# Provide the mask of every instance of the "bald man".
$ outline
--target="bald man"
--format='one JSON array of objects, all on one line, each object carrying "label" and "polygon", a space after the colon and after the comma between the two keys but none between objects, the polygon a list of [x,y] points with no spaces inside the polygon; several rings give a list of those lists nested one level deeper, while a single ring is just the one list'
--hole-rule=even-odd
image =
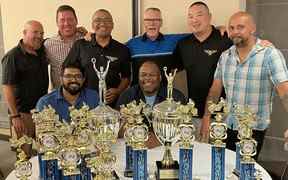
[{"label": "bald man", "polygon": [[[281,52],[273,46],[262,46],[259,39],[254,36],[256,29],[255,23],[251,15],[246,12],[237,12],[230,17],[228,28],[228,33],[234,45],[222,54],[219,60],[214,77],[213,83],[208,95],[207,100],[217,102],[222,90],[222,86],[224,86],[229,110],[230,113],[226,120],[228,127],[227,149],[235,150],[235,142],[238,141],[237,135],[238,125],[237,121],[234,116],[232,106],[235,104],[249,107],[255,112],[257,117],[253,130],[253,137],[258,142],[256,159],[257,159],[262,146],[266,130],[269,126],[273,95],[275,89],[286,107],[288,103],[288,72],[286,66],[285,60]],[[205,112],[203,119],[202,134],[206,133],[207,136],[210,119],[210,115],[207,109],[207,102]]]},{"label": "bald man", "polygon": [[[12,126],[11,130],[13,136],[20,138],[25,134],[30,137],[35,137],[35,129],[30,112],[35,106],[39,98],[47,93],[48,83],[48,65],[43,45],[43,33],[44,35],[43,27],[39,21],[32,20],[25,23],[23,33],[23,38],[19,41],[18,45],[5,54],[2,60],[2,88],[5,99],[8,106],[9,116]],[[31,154],[31,148],[29,147],[24,149],[29,157]]]},{"label": "bald man", "polygon": [[129,49],[124,45],[117,41],[112,38],[111,33],[113,29],[114,25],[112,16],[109,11],[103,9],[99,9],[93,14],[92,19],[92,27],[94,31],[94,34],[92,34],[92,40],[88,41],[81,39],[75,42],[64,62],[66,64],[73,63],[76,61],[80,62],[85,71],[87,83],[87,88],[98,90],[98,79],[96,73],[93,68],[93,63],[91,62],[91,58],[96,58],[96,67],[99,71],[101,65],[106,69],[106,66],[109,60],[110,62],[109,70],[106,77],[107,91],[105,95],[106,102],[111,106],[114,107],[117,101],[118,96],[128,87],[130,80],[130,56]]}]

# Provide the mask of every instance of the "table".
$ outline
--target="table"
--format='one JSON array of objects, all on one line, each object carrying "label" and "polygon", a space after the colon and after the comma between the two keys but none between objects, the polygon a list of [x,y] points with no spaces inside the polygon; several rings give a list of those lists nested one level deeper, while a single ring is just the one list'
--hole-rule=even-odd
[{"label": "table", "polygon": [[[193,179],[206,180],[210,180],[211,162],[211,145],[208,144],[195,142],[193,154]],[[117,159],[115,165],[115,169],[117,173],[121,180],[131,180],[131,178],[127,178],[123,176],[124,172],[125,164],[125,143],[123,139],[119,139],[117,144],[113,145],[112,150],[116,153]],[[148,170],[149,176],[151,180],[155,178],[154,173],[155,168],[156,170],[155,160],[162,160],[163,155],[164,151],[164,147],[158,147],[147,151],[148,161]],[[235,162],[236,156],[235,152],[226,149],[225,156],[225,179],[235,180],[239,178],[231,174],[235,166]],[[38,161],[37,157],[33,157],[30,161],[32,162],[33,166],[33,173],[30,179],[33,180],[37,180],[38,178],[39,169],[38,165]],[[256,163],[256,169],[261,170],[263,178],[261,179],[266,180],[272,180],[272,179],[265,169]],[[177,146],[171,147],[171,151],[175,160],[178,160],[179,155]],[[16,178],[13,170],[9,175],[6,180],[15,180]]]}]

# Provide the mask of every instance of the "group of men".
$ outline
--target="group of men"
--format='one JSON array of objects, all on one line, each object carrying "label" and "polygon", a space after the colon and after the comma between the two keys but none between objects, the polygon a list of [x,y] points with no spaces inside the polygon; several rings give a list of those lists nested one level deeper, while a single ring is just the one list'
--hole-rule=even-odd
[{"label": "group of men", "polygon": [[[211,24],[212,16],[207,5],[199,0],[189,6],[187,18],[190,34],[163,35],[160,30],[163,21],[160,9],[156,8],[149,8],[144,11],[143,22],[145,33],[141,36],[133,38],[125,45],[113,39],[111,35],[114,26],[112,17],[109,11],[102,9],[97,10],[92,17],[92,27],[94,31],[89,38],[83,39],[85,34],[77,29],[77,17],[75,11],[71,6],[65,5],[59,7],[55,16],[59,33],[43,42],[43,28],[40,22],[34,20],[26,22],[23,33],[23,38],[16,47],[11,50],[3,57],[2,64],[3,77],[2,82],[3,92],[9,108],[9,116],[18,138],[25,134],[33,137],[35,134],[34,127],[31,117],[30,110],[36,107],[40,111],[44,106],[51,105],[64,121],[69,121],[68,107],[72,105],[79,109],[84,101],[91,108],[97,107],[99,98],[97,93],[98,87],[98,80],[95,69],[109,65],[109,69],[106,77],[107,91],[104,97],[108,105],[117,109],[120,105],[129,103],[134,100],[142,100],[152,107],[157,103],[162,102],[167,95],[166,82],[162,72],[162,67],[167,66],[169,72],[174,69],[186,70],[188,90],[188,98],[193,99],[199,112],[200,134],[203,139],[208,139],[210,115],[207,109],[207,102],[211,100],[217,102],[221,96],[226,96],[229,109],[232,113],[232,106],[236,104],[250,107],[257,114],[257,119],[254,129],[254,137],[258,143],[257,150],[260,151],[266,130],[269,126],[273,93],[275,87],[284,104],[288,108],[288,73],[283,55],[273,46],[263,46],[260,39],[254,36],[256,26],[251,15],[245,12],[237,12],[229,19],[228,32],[223,34]],[[227,147],[234,150],[238,126],[233,114],[231,114],[227,117],[228,130]],[[173,98],[185,104],[186,99],[180,91],[174,89]],[[52,87],[57,89],[48,94],[48,63],[51,67],[50,76]]]}]

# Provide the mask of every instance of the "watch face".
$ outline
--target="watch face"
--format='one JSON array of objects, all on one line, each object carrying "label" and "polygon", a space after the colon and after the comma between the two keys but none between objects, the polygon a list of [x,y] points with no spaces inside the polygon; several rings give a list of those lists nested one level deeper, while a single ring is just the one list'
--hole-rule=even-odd
[{"label": "watch face", "polygon": [[72,150],[68,150],[68,151],[63,152],[62,156],[64,161],[72,163],[77,163],[79,161],[80,157],[78,153],[76,151]]},{"label": "watch face", "polygon": [[44,135],[42,138],[42,144],[46,147],[50,149],[56,148],[59,144],[58,141],[54,135]]},{"label": "watch face", "polygon": [[194,129],[192,127],[188,126],[184,126],[180,128],[180,134],[183,139],[188,139],[193,137]]},{"label": "watch face", "polygon": [[226,129],[225,127],[221,125],[221,126],[214,125],[212,128],[212,132],[216,139],[217,138],[222,138],[224,135],[225,137]]}]

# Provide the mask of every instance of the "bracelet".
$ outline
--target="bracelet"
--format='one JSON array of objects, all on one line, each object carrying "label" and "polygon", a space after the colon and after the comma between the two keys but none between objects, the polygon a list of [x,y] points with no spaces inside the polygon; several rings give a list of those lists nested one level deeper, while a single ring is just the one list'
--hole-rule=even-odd
[{"label": "bracelet", "polygon": [[16,114],[14,115],[10,115],[8,116],[12,119],[21,117],[21,115],[20,114]]}]

